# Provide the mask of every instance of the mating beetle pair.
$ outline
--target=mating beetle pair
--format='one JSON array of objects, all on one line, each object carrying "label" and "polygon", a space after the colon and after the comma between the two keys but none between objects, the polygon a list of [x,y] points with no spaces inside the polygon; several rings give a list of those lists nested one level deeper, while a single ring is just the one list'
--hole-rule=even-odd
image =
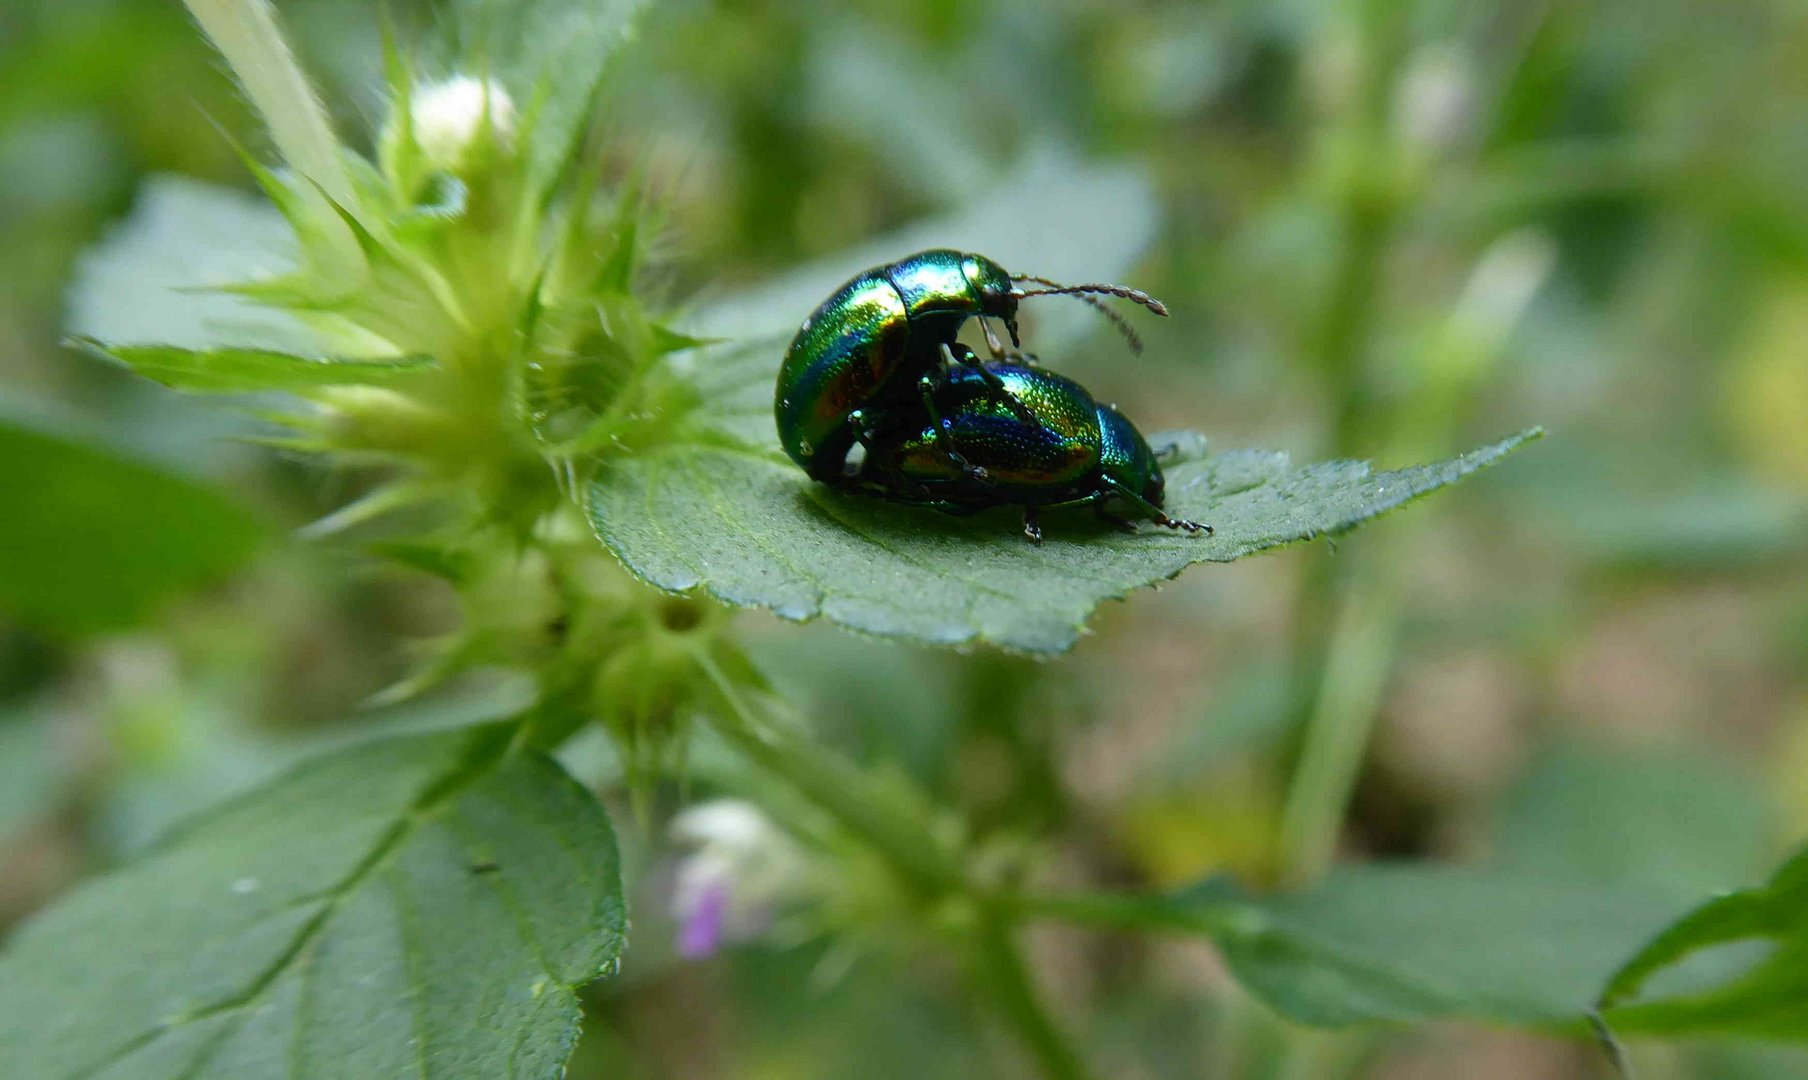
[{"label": "mating beetle pair", "polygon": [[[1210,527],[1168,518],[1161,510],[1163,475],[1146,441],[1116,409],[1100,405],[1077,383],[1008,357],[984,320],[998,318],[1018,346],[1017,309],[1020,299],[1038,295],[1075,295],[1103,311],[1140,348],[1133,330],[1094,298],[1104,294],[1129,299],[1165,316],[1166,308],[1139,290],[1104,284],[1066,286],[1038,277],[1010,274],[990,258],[949,250],[930,250],[866,272],[849,281],[805,320],[784,357],[775,394],[775,417],[784,451],[816,480],[897,501],[963,514],[999,504],[1023,506],[1026,537],[1039,543],[1038,507],[1092,503],[1104,515],[1103,501],[1120,497],[1158,523],[1198,533]],[[956,339],[966,319],[978,317],[994,359],[984,363]],[[856,442],[864,452],[851,473],[847,459]]]}]

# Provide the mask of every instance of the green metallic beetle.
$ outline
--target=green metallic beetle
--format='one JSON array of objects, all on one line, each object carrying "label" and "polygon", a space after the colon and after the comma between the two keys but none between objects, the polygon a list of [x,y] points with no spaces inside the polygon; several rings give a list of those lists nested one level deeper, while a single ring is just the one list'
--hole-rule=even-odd
[{"label": "green metallic beetle", "polygon": [[[1197,535],[1213,531],[1209,525],[1169,517],[1162,509],[1166,482],[1155,453],[1134,425],[1114,407],[1097,402],[1080,384],[1019,359],[981,364],[962,346],[961,362],[937,381],[914,430],[900,428],[873,441],[860,465],[861,490],[893,501],[963,514],[1001,505],[1022,506],[1024,535],[1034,544],[1042,541],[1039,510],[1059,506],[1092,505],[1099,516],[1132,532],[1136,526],[1106,509],[1107,500],[1120,499],[1157,524]],[[1033,414],[1027,424],[993,392],[994,380]]]},{"label": "green metallic beetle", "polygon": [[[855,442],[868,445],[892,413],[920,410],[939,373],[955,360],[951,348],[967,318],[979,317],[995,360],[1005,354],[984,319],[995,318],[1004,323],[1014,347],[1020,343],[1016,318],[1019,300],[1035,295],[1074,295],[1104,312],[1140,349],[1135,333],[1092,294],[1126,298],[1165,316],[1165,306],[1138,290],[1109,284],[1064,285],[1042,278],[1011,274],[985,256],[937,248],[864,272],[846,283],[805,319],[785,355],[775,389],[775,416],[781,443],[787,455],[819,482],[845,484],[846,459]],[[1023,424],[1034,423],[1031,413],[1004,397],[1002,385],[975,362],[969,365]],[[1046,287],[1024,290],[1024,283]]]}]

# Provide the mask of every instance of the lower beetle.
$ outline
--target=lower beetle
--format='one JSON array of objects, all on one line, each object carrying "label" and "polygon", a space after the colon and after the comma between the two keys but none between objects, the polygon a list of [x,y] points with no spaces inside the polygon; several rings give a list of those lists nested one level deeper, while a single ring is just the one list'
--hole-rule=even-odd
[{"label": "lower beetle", "polygon": [[[1211,526],[1169,517],[1162,509],[1165,481],[1157,456],[1134,425],[1113,406],[1098,403],[1083,386],[1019,358],[981,364],[963,347],[964,354],[928,391],[922,425],[903,426],[874,440],[860,466],[861,489],[888,500],[963,514],[1003,505],[1022,506],[1024,535],[1033,543],[1041,543],[1040,509],[1091,504],[1099,516],[1131,532],[1136,526],[1106,509],[1107,500],[1119,499],[1159,525],[1197,535],[1213,532]],[[1028,423],[1000,401],[992,389],[994,379],[1033,415]]]},{"label": "lower beetle", "polygon": [[[936,248],[866,271],[846,283],[805,319],[786,352],[775,387],[774,412],[781,445],[789,457],[819,482],[843,484],[846,459],[855,442],[867,444],[892,413],[920,411],[923,380],[936,377],[967,319],[978,317],[995,360],[1004,352],[985,320],[994,317],[1003,323],[1014,346],[1019,344],[1016,314],[1020,300],[1039,295],[1075,295],[1106,314],[1138,349],[1141,344],[1126,322],[1096,299],[1102,294],[1130,300],[1164,316],[1165,306],[1138,290],[1111,284],[1064,285],[1040,277],[1011,274],[990,258],[975,254]],[[1004,398],[1001,385],[974,364],[974,371],[1025,425],[1035,421],[1026,409]]]}]

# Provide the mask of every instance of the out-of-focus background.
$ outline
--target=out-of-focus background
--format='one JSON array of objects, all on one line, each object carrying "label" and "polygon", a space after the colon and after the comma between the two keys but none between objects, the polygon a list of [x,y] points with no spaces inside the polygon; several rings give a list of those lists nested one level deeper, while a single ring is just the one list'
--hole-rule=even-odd
[{"label": "out-of-focus background", "polygon": [[[1584,844],[1587,857],[1712,883],[1755,881],[1808,832],[1808,7],[1795,0],[1107,3],[1094,0],[676,0],[654,6],[605,97],[605,137],[623,167],[644,167],[667,209],[667,275],[695,304],[942,212],[1040,162],[1111,162],[1146,174],[1160,200],[1158,237],[1133,281],[1170,305],[1135,360],[1104,324],[1082,349],[1046,357],[1152,429],[1195,426],[1216,444],[1409,464],[1539,422],[1549,437],[1487,475],[1339,542],[1192,573],[1103,612],[1073,655],[1052,662],[931,652],[743,615],[749,645],[807,717],[862,760],[905,771],[1003,843],[1033,841],[1050,880],[1162,888],[1226,870],[1258,884],[1282,877],[1284,811],[1303,720],[1331,709],[1374,724],[1338,857],[1483,858],[1509,843]],[[0,618],[0,934],[71,883],[139,849],[166,826],[374,713],[365,702],[408,672],[412,643],[445,631],[454,612],[437,588],[293,535],[346,497],[348,480],[231,438],[245,423],[59,346],[69,282],[80,255],[126,213],[143,178],[167,171],[252,189],[233,140],[261,152],[261,136],[218,62],[174,0],[10,0],[0,11],[0,417],[193,478],[265,523],[254,554],[233,573],[154,605],[116,596],[10,596]],[[622,830],[649,838],[628,974],[597,987],[574,1077],[985,1076],[988,1036],[937,957],[785,925],[701,963],[671,962],[661,822],[621,814]],[[1032,946],[1066,1013],[1112,1077],[1584,1078],[1607,1075],[1591,1046],[1463,1024],[1322,1034],[1288,1026],[1234,988],[1207,946],[1051,931]],[[367,132],[381,119],[379,23],[364,3],[311,0],[282,8],[344,131]],[[1639,1062],[1660,1079],[1808,1077],[1808,1056],[1774,1048],[1690,1044],[1640,1047]],[[8,436],[0,558],[55,557],[28,543],[34,484],[91,482]],[[134,527],[119,505],[149,490],[128,476],[95,485],[96,520]],[[393,4],[404,24],[431,6]]]}]

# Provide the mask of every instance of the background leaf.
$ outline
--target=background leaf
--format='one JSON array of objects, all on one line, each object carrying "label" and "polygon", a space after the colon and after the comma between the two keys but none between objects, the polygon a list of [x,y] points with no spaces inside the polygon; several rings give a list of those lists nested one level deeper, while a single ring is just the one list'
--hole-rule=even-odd
[{"label": "background leaf", "polygon": [[218,492],[153,465],[125,458],[103,447],[0,419],[0,527],[0,606],[26,620],[78,631],[104,629],[132,623],[167,595],[217,577],[250,554],[263,532],[249,512]]},{"label": "background leaf", "polygon": [[[1467,1016],[1531,1025],[1577,1024],[1584,1017],[1605,977],[1625,955],[1687,902],[1674,891],[1572,869],[1568,874],[1518,866],[1470,867],[1366,864],[1334,870],[1319,887],[1303,894],[1263,901],[1217,937],[1237,978],[1278,1010],[1303,1023],[1333,1025],[1372,1020],[1413,1021],[1442,1016]],[[1193,901],[1209,907],[1217,899],[1208,893]]]},{"label": "background leaf", "polygon": [[507,726],[372,742],[318,760],[201,821],[141,861],[78,890],[20,932],[0,959],[0,1044],[13,1074],[46,1079],[79,1076],[161,1078],[431,1075],[445,1078],[558,1077],[578,1032],[576,987],[611,969],[621,951],[624,917],[613,834],[595,799],[537,753],[509,753]]},{"label": "background leaf", "polygon": [[607,464],[589,490],[589,510],[598,535],[639,577],[672,591],[700,588],[729,604],[766,607],[789,619],[826,618],[852,629],[946,645],[982,641],[1030,652],[1059,652],[1071,646],[1097,604],[1169,578],[1197,561],[1228,561],[1287,543],[1339,532],[1490,464],[1538,434],[1529,431],[1444,463],[1375,474],[1363,463],[1335,462],[1295,468],[1281,454],[1241,451],[1195,457],[1167,468],[1169,512],[1212,524],[1213,536],[1191,537],[1149,528],[1135,536],[1120,534],[1083,511],[1048,514],[1043,546],[1028,545],[1007,510],[963,519],[832,491],[811,481],[777,450],[769,401],[778,353],[770,341],[707,352],[697,358],[702,408],[696,437]]},{"label": "background leaf", "polygon": [[297,253],[292,227],[268,201],[233,189],[175,176],[153,176],[144,180],[131,215],[83,257],[68,295],[68,331],[112,345],[151,344],[198,350],[245,348],[319,357],[333,352],[318,335],[293,315],[253,303],[220,288],[281,275],[295,268]]},{"label": "background leaf", "polygon": [[[1513,793],[1494,845],[1499,857],[1481,865],[1370,863],[1341,866],[1308,891],[1257,897],[1218,877],[1165,899],[1115,901],[1106,921],[1148,929],[1163,927],[1208,935],[1218,942],[1235,976],[1270,1005],[1298,1022],[1321,1025],[1463,1016],[1537,1026],[1580,1025],[1612,973],[1639,945],[1701,896],[1747,876],[1762,855],[1764,806],[1731,782],[1730,770],[1687,755],[1595,751],[1566,746],[1537,764]],[[1677,830],[1677,807],[1696,807],[1698,819]],[[1645,858],[1668,837],[1675,842],[1667,858]],[[1616,843],[1631,853],[1622,859],[1608,854]]]},{"label": "background leaf", "polygon": [[[1666,929],[1635,955],[1614,977],[1601,1001],[1615,1030],[1668,1034],[1727,1034],[1800,1040],[1808,1037],[1808,851],[1803,851],[1781,868],[1766,886],[1714,898]],[[1640,1001],[1648,985],[1712,950],[1721,950],[1718,978],[1696,979],[1696,985],[1661,990]]]}]

